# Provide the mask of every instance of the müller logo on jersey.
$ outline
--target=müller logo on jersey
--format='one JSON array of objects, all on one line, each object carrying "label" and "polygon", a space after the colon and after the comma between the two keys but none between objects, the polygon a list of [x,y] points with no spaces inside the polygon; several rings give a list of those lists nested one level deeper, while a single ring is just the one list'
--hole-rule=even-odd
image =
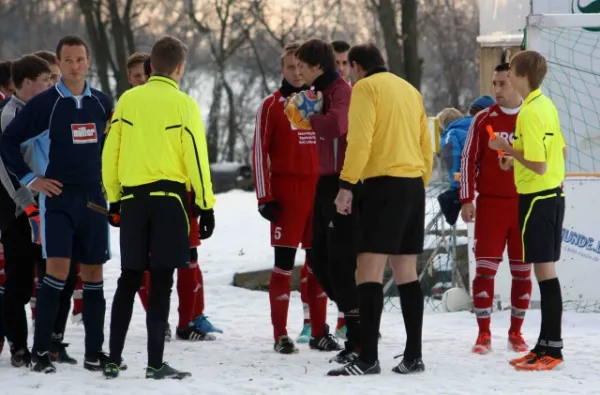
[{"label": "m\u00fcller logo on jersey", "polygon": [[98,137],[95,123],[87,123],[85,124],[71,124],[72,135],[73,143],[76,144],[98,143]]}]

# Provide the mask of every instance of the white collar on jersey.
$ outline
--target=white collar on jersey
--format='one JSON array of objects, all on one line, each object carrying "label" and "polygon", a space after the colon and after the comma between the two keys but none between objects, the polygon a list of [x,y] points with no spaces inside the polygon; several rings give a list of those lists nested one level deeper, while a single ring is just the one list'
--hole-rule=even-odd
[{"label": "white collar on jersey", "polygon": [[507,108],[500,106],[499,107],[503,113],[507,114],[508,115],[513,115],[518,114],[522,106],[522,101],[521,104],[516,108]]}]

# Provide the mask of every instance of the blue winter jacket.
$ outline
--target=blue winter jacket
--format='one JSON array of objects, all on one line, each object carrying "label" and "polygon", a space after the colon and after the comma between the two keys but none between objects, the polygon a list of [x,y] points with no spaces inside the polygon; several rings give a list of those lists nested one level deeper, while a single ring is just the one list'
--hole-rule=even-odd
[{"label": "blue winter jacket", "polygon": [[441,156],[448,169],[448,177],[451,189],[459,189],[459,181],[454,181],[454,173],[459,173],[460,169],[461,157],[465,142],[473,117],[471,115],[457,120],[449,124],[441,135]]}]

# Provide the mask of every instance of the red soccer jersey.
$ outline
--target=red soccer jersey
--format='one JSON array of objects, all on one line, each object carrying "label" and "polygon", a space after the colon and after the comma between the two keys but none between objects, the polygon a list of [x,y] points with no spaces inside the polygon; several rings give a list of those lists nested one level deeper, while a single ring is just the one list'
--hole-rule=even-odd
[{"label": "red soccer jersey", "polygon": [[499,165],[498,153],[488,147],[489,136],[485,126],[490,125],[494,132],[505,138],[512,144],[515,129],[518,110],[513,114],[509,114],[507,110],[503,111],[499,105],[496,104],[480,112],[474,117],[469,130],[462,153],[460,185],[460,199],[463,204],[472,202],[475,197],[475,189],[480,194],[489,196],[502,197],[516,197],[517,195],[512,167],[509,171],[502,170]]},{"label": "red soccer jersey", "polygon": [[274,200],[271,189],[271,176],[306,176],[319,177],[319,166],[315,132],[310,130],[300,130],[293,128],[284,112],[284,104],[286,100],[279,90],[264,99],[257,112],[256,118],[253,151],[253,159],[254,179],[257,197],[260,204]]}]

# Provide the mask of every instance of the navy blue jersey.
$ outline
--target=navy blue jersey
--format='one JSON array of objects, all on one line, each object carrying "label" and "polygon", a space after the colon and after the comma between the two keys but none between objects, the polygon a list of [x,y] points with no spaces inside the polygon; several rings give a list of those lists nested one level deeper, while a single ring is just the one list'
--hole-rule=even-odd
[{"label": "navy blue jersey", "polygon": [[[87,81],[83,96],[74,96],[67,88],[61,79],[55,86],[33,97],[27,103],[3,132],[0,138],[0,154],[7,169],[17,177],[23,185],[28,185],[37,175],[57,180],[66,185],[80,185],[99,184],[101,180],[101,153],[106,126],[109,121],[113,108],[113,102],[107,95],[90,87]],[[28,146],[33,148],[34,169],[30,168],[26,163],[22,153]]]}]

